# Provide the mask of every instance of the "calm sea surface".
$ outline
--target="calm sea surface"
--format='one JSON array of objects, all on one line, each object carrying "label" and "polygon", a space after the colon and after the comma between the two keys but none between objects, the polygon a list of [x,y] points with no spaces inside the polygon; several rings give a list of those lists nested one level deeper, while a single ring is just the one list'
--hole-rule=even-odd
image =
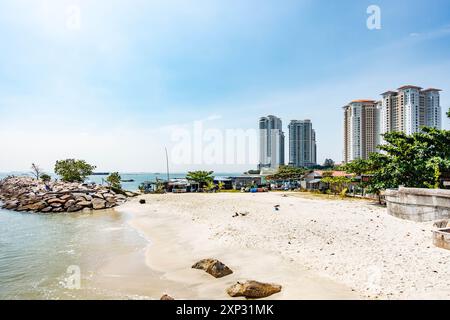
[{"label": "calm sea surface", "polygon": [[[0,299],[98,299],[121,298],[127,297],[128,293],[99,287],[94,280],[98,269],[119,256],[142,252],[147,242],[133,229],[127,223],[127,215],[112,210],[104,212],[44,215],[14,212],[0,209]],[[123,183],[124,189],[135,190],[141,182],[155,179],[156,175],[162,179],[165,175],[143,174],[121,174],[123,179],[134,179],[134,182]],[[79,268],[81,277],[81,289],[74,290],[67,287],[71,279],[73,268]],[[104,176],[92,176],[89,180],[100,183]],[[184,174],[174,175],[170,177],[180,177]],[[0,174],[1,179],[6,174]],[[230,174],[220,174],[225,176]]]}]

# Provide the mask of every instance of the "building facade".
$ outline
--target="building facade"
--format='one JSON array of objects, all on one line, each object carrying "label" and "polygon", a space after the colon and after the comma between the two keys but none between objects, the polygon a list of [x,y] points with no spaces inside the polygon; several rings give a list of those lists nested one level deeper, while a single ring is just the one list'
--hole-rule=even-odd
[{"label": "building facade", "polygon": [[259,123],[259,165],[258,167],[260,170],[265,168],[276,169],[281,165],[285,165],[285,137],[282,128],[282,123],[281,119],[270,114],[269,116],[260,118]]},{"label": "building facade", "polygon": [[344,162],[349,162],[356,159],[367,159],[372,152],[379,152],[377,146],[384,143],[382,134],[390,132],[403,132],[409,135],[420,131],[423,126],[441,129],[441,122],[440,89],[436,89],[432,88],[424,90],[417,86],[407,85],[399,88],[395,91],[388,91],[381,94],[382,98],[381,101],[365,100],[356,100],[344,107]]},{"label": "building facade", "polygon": [[315,131],[310,120],[292,120],[288,126],[289,130],[289,165],[296,167],[309,167],[313,166],[317,164],[317,157],[316,136]]},{"label": "building facade", "polygon": [[344,162],[347,163],[357,159],[367,159],[372,152],[377,152],[377,147],[380,141],[379,138],[379,121],[380,113],[379,102],[372,100],[356,100],[343,107],[344,113]]},{"label": "building facade", "polygon": [[441,129],[441,117],[440,94],[441,90],[432,88],[424,90],[421,87],[408,85],[399,88],[397,91],[389,91],[382,93],[382,97],[380,109],[380,134],[391,132],[403,132],[407,134],[412,134],[420,131],[423,126]]}]

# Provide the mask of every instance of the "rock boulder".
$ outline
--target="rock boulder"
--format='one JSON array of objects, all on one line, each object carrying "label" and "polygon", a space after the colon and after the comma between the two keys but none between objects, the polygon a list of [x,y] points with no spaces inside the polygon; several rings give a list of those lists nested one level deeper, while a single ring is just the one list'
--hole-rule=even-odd
[{"label": "rock boulder", "polygon": [[216,259],[204,259],[199,261],[192,266],[192,268],[197,269],[203,270],[205,271],[216,278],[220,278],[228,275],[233,273],[233,271],[223,263]]},{"label": "rock boulder", "polygon": [[270,296],[281,291],[282,286],[275,284],[263,283],[251,280],[244,282],[238,282],[227,289],[227,293],[232,297],[238,297],[242,296],[248,298],[262,298]]}]

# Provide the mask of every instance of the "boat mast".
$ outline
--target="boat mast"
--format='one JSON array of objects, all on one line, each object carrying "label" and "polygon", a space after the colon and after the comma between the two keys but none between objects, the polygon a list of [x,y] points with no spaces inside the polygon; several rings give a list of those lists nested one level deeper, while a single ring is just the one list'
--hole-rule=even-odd
[{"label": "boat mast", "polygon": [[169,167],[168,154],[167,149],[165,146],[166,161],[167,177],[167,181],[169,182],[170,177],[169,172]]}]

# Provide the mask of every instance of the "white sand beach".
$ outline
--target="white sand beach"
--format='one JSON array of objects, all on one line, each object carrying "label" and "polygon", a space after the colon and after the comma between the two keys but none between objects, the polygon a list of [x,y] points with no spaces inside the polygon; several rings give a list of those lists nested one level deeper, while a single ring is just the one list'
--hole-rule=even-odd
[{"label": "white sand beach", "polygon": [[[131,214],[130,224],[142,233],[149,241],[145,258],[147,266],[153,271],[154,281],[149,277],[146,296],[157,299],[165,292],[178,299],[228,299],[225,288],[239,280],[253,280],[276,283],[283,286],[281,293],[273,295],[269,299],[450,299],[450,251],[434,247],[431,240],[432,222],[419,223],[402,220],[388,215],[385,208],[364,200],[331,200],[300,193],[219,193],[215,194],[171,194],[142,196],[116,209]],[[217,280],[203,271],[191,269],[192,264],[203,258],[218,258],[235,272],[231,275]],[[146,204],[139,204],[137,199],[146,199]],[[233,218],[236,212],[245,214]],[[274,205],[279,205],[279,211],[275,210]]]}]

